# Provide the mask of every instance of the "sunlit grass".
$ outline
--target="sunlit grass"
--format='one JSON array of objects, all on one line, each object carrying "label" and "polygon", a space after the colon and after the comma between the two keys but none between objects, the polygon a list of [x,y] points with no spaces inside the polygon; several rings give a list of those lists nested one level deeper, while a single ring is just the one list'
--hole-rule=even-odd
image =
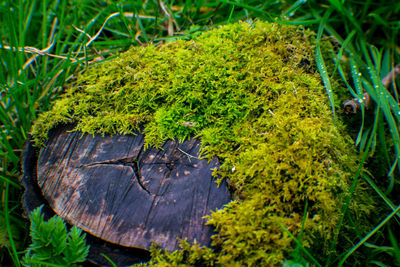
[{"label": "sunlit grass", "polygon": [[[0,6],[0,199],[0,216],[4,219],[9,241],[0,241],[0,259],[16,266],[20,265],[19,259],[23,253],[28,226],[24,222],[20,201],[22,189],[18,181],[20,174],[20,158],[32,124],[39,113],[49,109],[52,101],[62,92],[65,85],[78,72],[83,71],[100,60],[113,57],[133,45],[144,45],[197,34],[208,27],[253,18],[311,27],[317,34],[316,59],[332,108],[333,116],[343,116],[337,113],[340,99],[334,99],[329,80],[335,75],[340,75],[344,86],[348,88],[348,99],[358,98],[361,103],[361,109],[355,119],[358,123],[354,135],[354,139],[361,156],[359,170],[354,178],[353,189],[359,179],[365,179],[371,187],[377,199],[381,199],[381,212],[375,220],[376,226],[370,233],[356,241],[353,247],[337,258],[328,257],[325,261],[317,264],[335,266],[349,261],[353,253],[361,248],[372,255],[365,257],[369,263],[379,265],[383,251],[399,264],[400,254],[396,232],[399,228],[398,214],[400,145],[399,129],[400,117],[399,96],[395,79],[387,89],[380,81],[400,62],[399,52],[400,10],[400,4],[396,1],[347,1],[331,0],[322,5],[315,1],[262,1],[256,0],[242,1],[238,0],[182,1],[70,1],[4,0]],[[338,48],[334,72],[328,72],[325,65],[329,59],[323,58],[319,50],[318,41],[325,36],[330,37]],[[307,255],[308,251],[301,244],[301,237],[294,240],[299,250],[305,252],[305,260],[316,263],[315,255]],[[367,110],[363,102],[363,95],[367,91],[375,104]],[[342,208],[345,218],[352,191]],[[332,251],[338,246],[338,240],[331,243]],[[364,168],[369,166],[370,173],[365,173]],[[337,231],[342,229],[339,223]]]}]

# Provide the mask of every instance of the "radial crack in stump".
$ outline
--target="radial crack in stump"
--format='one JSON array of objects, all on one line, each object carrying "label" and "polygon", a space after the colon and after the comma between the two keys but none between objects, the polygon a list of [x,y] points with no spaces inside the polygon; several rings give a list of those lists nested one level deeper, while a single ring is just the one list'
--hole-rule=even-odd
[{"label": "radial crack in stump", "polygon": [[212,175],[212,169],[220,167],[217,159],[209,161],[198,158],[200,142],[194,139],[181,143],[171,140],[165,142],[161,149],[149,148],[144,150],[144,134],[135,135],[93,136],[76,132],[70,132],[64,127],[58,127],[50,132],[46,147],[41,149],[37,164],[37,180],[43,195],[54,211],[68,222],[81,228],[91,234],[107,241],[124,246],[145,249],[149,249],[151,244],[156,243],[161,247],[171,251],[179,248],[179,239],[186,239],[190,242],[196,241],[201,245],[209,246],[213,229],[205,224],[206,220],[204,217],[230,201],[230,194],[224,182],[218,187]]}]

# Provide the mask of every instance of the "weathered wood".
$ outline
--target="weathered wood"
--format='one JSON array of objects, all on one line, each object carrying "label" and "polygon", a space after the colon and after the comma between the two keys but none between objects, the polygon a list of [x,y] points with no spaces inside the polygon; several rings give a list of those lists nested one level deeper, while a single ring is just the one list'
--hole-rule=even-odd
[{"label": "weathered wood", "polygon": [[194,139],[180,143],[171,140],[166,142],[160,150],[152,148],[144,149],[144,136],[140,134],[136,135],[93,136],[76,132],[69,132],[59,126],[57,129],[50,132],[48,144],[40,152],[37,169],[38,182],[43,194],[55,212],[71,224],[77,226],[94,235],[111,242],[125,246],[148,249],[153,242],[166,249],[173,250],[178,248],[178,238],[186,239],[190,242],[195,240],[202,245],[209,245],[212,228],[206,225],[203,217],[230,201],[230,196],[225,183],[218,187],[211,174],[213,168],[218,168],[218,161],[215,159],[209,162],[197,158],[200,146],[199,141]]},{"label": "weathered wood", "polygon": [[[86,242],[90,247],[89,254],[86,261],[83,266],[108,266],[111,264],[101,255],[103,254],[107,255],[117,266],[129,266],[136,263],[145,262],[150,259],[150,252],[145,250],[136,248],[129,248],[106,242],[86,232]],[[25,192],[22,197],[22,202],[27,218],[28,213],[32,211],[39,206],[43,206],[42,211],[46,221],[56,214],[51,208],[46,199],[45,199],[37,182],[37,165],[39,149],[33,146],[32,142],[27,142],[23,151],[22,164],[23,174],[21,177],[21,182],[25,188]]]}]

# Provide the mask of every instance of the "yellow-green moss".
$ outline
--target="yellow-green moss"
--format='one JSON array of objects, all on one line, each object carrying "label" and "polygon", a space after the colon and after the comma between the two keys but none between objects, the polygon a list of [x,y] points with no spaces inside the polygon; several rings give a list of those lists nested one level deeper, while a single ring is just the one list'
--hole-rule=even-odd
[{"label": "yellow-green moss", "polygon": [[[133,133],[138,130],[144,130],[147,146],[158,146],[168,139],[176,138],[182,140],[196,136],[202,140],[202,155],[209,158],[217,156],[223,165],[214,174],[228,181],[235,193],[235,200],[211,215],[208,223],[216,227],[213,243],[215,250],[184,246],[184,252],[168,253],[164,255],[154,252],[153,263],[170,262],[190,263],[189,259],[209,264],[219,263],[225,266],[272,266],[281,264],[293,250],[295,244],[278,223],[286,227],[297,238],[304,223],[302,244],[322,257],[327,253],[327,247],[340,216],[340,210],[357,166],[357,159],[351,140],[343,134],[343,126],[338,122],[334,124],[324,89],[313,59],[315,38],[312,32],[301,28],[257,21],[253,23],[238,23],[217,28],[206,32],[192,40],[182,40],[158,46],[134,47],[115,60],[99,65],[83,74],[49,112],[42,114],[33,129],[32,134],[38,145],[42,145],[50,129],[59,123],[76,123],[76,130],[93,134]],[[370,202],[360,191],[357,197],[360,203],[354,202],[351,211],[361,219],[371,211]],[[306,222],[303,221],[306,200],[308,204]]]}]

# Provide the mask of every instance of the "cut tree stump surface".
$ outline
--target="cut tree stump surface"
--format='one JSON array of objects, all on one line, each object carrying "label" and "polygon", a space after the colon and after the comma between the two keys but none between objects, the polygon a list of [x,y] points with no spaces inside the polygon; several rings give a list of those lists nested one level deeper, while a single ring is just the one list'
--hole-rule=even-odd
[{"label": "cut tree stump surface", "polygon": [[45,197],[55,212],[67,221],[100,238],[123,246],[149,249],[152,242],[170,251],[178,249],[179,242],[176,238],[185,239],[192,243],[195,239],[200,245],[209,245],[213,228],[205,225],[206,219],[202,217],[230,202],[230,194],[224,181],[218,188],[212,175],[212,169],[219,167],[217,159],[210,160],[198,159],[200,144],[199,140],[193,139],[180,143],[171,140],[166,142],[161,149],[149,148],[144,150],[144,134],[135,135],[93,136],[76,132],[70,132],[64,127],[58,127],[49,133],[49,139],[46,147],[40,150],[37,168],[38,183]]}]

